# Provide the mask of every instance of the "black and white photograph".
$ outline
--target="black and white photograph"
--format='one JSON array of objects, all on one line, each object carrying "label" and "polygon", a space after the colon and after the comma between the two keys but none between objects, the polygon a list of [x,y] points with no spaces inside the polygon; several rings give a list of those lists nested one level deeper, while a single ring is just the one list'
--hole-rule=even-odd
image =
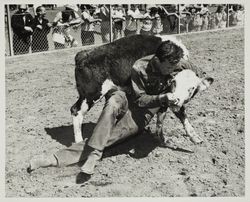
[{"label": "black and white photograph", "polygon": [[234,200],[247,199],[246,169],[245,90],[245,64],[246,10],[246,1],[224,2],[225,1],[188,3],[188,1],[145,1],[133,2],[123,1],[112,3],[97,1],[70,1],[59,4],[50,4],[45,0],[30,3],[21,0],[16,4],[10,2],[3,3],[4,38],[3,48],[5,97],[1,99],[4,103],[4,154],[4,195],[5,199],[18,198],[93,198],[136,197],[167,198],[221,198],[226,197]]}]

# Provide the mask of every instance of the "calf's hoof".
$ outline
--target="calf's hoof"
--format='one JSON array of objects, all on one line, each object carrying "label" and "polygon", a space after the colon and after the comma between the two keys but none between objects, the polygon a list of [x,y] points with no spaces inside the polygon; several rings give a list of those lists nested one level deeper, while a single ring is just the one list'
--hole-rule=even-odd
[{"label": "calf's hoof", "polygon": [[199,144],[203,143],[203,139],[199,136],[195,134],[196,135],[190,136],[190,140],[195,144]]},{"label": "calf's hoof", "polygon": [[161,141],[160,146],[166,148],[177,149],[177,147],[175,143],[170,139],[166,139],[168,140]]},{"label": "calf's hoof", "polygon": [[50,155],[46,156],[44,155],[40,155],[35,157],[30,160],[29,165],[27,169],[27,172],[30,173],[35,170],[41,167],[45,168],[46,167],[58,166],[57,165],[57,160],[55,156],[54,155]]}]

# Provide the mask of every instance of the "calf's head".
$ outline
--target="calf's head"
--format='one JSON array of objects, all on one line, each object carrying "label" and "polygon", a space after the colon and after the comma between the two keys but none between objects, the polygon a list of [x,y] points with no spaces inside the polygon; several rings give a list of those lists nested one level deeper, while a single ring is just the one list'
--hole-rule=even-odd
[{"label": "calf's head", "polygon": [[176,103],[170,106],[170,108],[174,111],[178,111],[182,105],[183,106],[186,103],[190,101],[199,91],[202,91],[206,89],[213,83],[214,79],[210,77],[199,78],[192,70],[184,70],[180,72],[172,79],[171,84],[171,91],[172,95],[177,101]]}]

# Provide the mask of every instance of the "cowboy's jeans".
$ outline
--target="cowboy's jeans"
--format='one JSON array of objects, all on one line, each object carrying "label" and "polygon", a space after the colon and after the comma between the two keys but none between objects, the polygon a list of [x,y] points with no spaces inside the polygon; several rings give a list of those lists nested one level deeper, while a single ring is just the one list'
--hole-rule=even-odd
[{"label": "cowboy's jeans", "polygon": [[65,166],[79,162],[85,160],[88,156],[89,152],[84,150],[86,150],[85,143],[92,148],[102,151],[105,148],[132,135],[134,135],[143,130],[145,127],[160,108],[154,108],[148,109],[144,108],[140,108],[131,103],[130,104],[130,100],[123,91],[114,91],[107,100],[104,107],[93,133],[89,140],[76,143],[69,147],[58,151],[55,155],[58,161],[58,166]]}]

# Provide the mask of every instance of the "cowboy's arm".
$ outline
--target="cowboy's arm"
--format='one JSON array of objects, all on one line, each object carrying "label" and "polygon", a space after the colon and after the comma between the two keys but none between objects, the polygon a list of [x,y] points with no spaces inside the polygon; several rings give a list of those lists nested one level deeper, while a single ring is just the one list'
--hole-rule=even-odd
[{"label": "cowboy's arm", "polygon": [[131,77],[132,81],[132,87],[136,98],[135,99],[135,103],[140,107],[150,108],[166,106],[168,103],[168,99],[167,94],[153,95],[148,95],[146,92],[145,85],[142,78],[140,76],[140,72],[139,72],[134,69],[132,69],[132,73]]}]

